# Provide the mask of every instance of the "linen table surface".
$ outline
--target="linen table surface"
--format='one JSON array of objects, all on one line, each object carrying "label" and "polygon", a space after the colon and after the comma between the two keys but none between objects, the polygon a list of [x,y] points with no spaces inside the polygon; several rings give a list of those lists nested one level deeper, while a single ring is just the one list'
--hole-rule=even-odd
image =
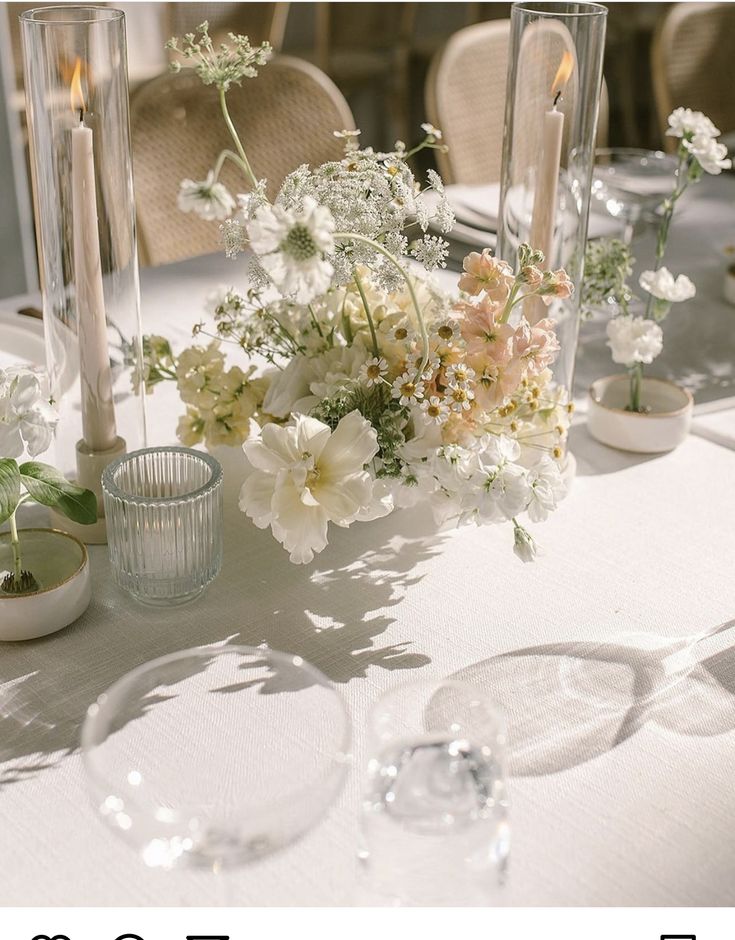
[{"label": "linen table surface", "polygon": [[[179,610],[153,610],[137,605],[113,585],[105,546],[90,548],[94,591],[91,608],[74,626],[43,640],[1,646],[0,655],[0,849],[4,861],[0,905],[202,905],[222,903],[218,879],[199,873],[153,871],[96,817],[87,795],[77,742],[87,706],[125,671],[160,655],[198,645],[234,643],[269,646],[303,656],[332,679],[348,704],[354,725],[355,766],[328,817],[296,845],[239,872],[233,904],[328,905],[361,903],[356,863],[358,798],[367,708],[381,693],[407,678],[450,676],[474,681],[491,693],[508,717],[512,842],[510,876],[498,902],[513,905],[729,905],[735,903],[735,840],[728,838],[735,815],[735,407],[720,399],[732,393],[733,332],[718,321],[735,311],[713,298],[706,333],[720,337],[712,354],[730,365],[701,397],[711,404],[695,418],[695,432],[673,453],[654,457],[623,454],[593,442],[581,417],[570,438],[579,469],[569,497],[547,523],[534,529],[546,552],[534,565],[524,565],[511,553],[512,533],[507,527],[435,531],[426,511],[410,510],[347,530],[331,527],[329,547],[308,567],[295,567],[269,533],[258,530],[236,509],[243,459],[238,449],[216,451],[225,469],[225,559],[222,573],[200,600]],[[145,331],[167,334],[176,349],[187,341],[206,294],[220,279],[242,286],[242,267],[210,258],[142,273]],[[157,387],[148,410],[152,443],[173,442],[176,419],[184,410],[172,386]],[[730,622],[734,624],[693,647],[694,668],[676,685],[666,685],[664,659],[685,638]],[[569,666],[586,688],[616,683],[614,704],[569,689]],[[265,741],[250,729],[237,729],[232,743],[258,751]],[[201,746],[193,720],[180,744],[193,758]],[[604,361],[582,344],[580,363]]]}]

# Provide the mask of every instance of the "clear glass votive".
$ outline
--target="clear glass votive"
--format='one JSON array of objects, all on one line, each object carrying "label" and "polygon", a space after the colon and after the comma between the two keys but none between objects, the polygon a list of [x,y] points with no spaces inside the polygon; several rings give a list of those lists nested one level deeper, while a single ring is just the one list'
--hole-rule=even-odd
[{"label": "clear glass votive", "polygon": [[119,458],[105,469],[102,480],[111,566],[115,582],[143,603],[162,606],[183,604],[195,599],[220,572],[222,561],[222,468],[218,461],[206,453],[179,447],[159,447],[136,451]]},{"label": "clear glass votive", "polygon": [[363,866],[363,886],[368,896],[395,904],[414,906],[463,906],[502,903],[502,889],[509,853],[510,837],[505,776],[505,722],[491,698],[479,687],[453,680],[422,680],[396,687],[381,697],[371,710],[368,728],[368,755],[362,787],[360,860]]}]

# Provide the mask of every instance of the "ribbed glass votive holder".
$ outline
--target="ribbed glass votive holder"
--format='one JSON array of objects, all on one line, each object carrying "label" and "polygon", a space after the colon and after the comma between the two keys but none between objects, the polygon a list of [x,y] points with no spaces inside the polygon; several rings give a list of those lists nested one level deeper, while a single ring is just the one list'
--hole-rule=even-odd
[{"label": "ribbed glass votive holder", "polygon": [[195,599],[220,572],[222,561],[222,468],[214,458],[202,452],[180,447],[159,447],[140,450],[123,456],[105,469],[102,480],[111,565],[114,579],[118,585],[143,603],[161,606],[183,604]]}]

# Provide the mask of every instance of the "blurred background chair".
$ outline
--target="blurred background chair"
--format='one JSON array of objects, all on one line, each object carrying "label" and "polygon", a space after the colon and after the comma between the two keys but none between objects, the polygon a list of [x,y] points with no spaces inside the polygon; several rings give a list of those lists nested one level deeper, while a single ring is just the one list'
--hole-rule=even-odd
[{"label": "blurred background chair", "polygon": [[[428,75],[425,94],[427,119],[441,129],[449,149],[447,153],[435,152],[440,172],[446,183],[486,184],[499,182],[501,170],[506,81],[510,28],[510,20],[497,20],[473,25],[456,32],[435,56]],[[597,146],[606,146],[608,134],[608,99],[606,86],[603,82],[598,123]]]},{"label": "blurred background chair", "polygon": [[[131,98],[131,118],[140,256],[144,265],[158,265],[222,249],[218,224],[177,210],[177,195],[181,179],[204,179],[222,150],[233,145],[224,126],[215,88],[205,87],[189,69],[176,74],[164,74],[141,86]],[[342,157],[343,145],[333,134],[334,129],[354,129],[354,120],[344,97],[330,79],[311,64],[286,56],[275,58],[255,81],[245,80],[241,88],[234,86],[228,97],[231,116],[245,146],[257,178],[268,177],[272,187],[304,162],[314,165]],[[248,191],[248,184],[236,167],[227,161],[220,177],[232,194]]]},{"label": "blurred background chair", "polygon": [[224,40],[229,32],[247,35],[253,44],[268,41],[277,53],[282,49],[290,4],[281,2],[218,3],[180,2],[165,3],[164,32],[166,38],[183,35],[194,30],[204,21],[209,22],[210,34],[215,41]]},{"label": "blurred background chair", "polygon": [[724,134],[735,132],[735,10],[735,3],[674,3],[654,36],[651,56],[654,94],[659,124],[666,149],[673,151],[676,147],[676,140],[665,136],[668,114],[676,107],[681,106],[704,111]]}]

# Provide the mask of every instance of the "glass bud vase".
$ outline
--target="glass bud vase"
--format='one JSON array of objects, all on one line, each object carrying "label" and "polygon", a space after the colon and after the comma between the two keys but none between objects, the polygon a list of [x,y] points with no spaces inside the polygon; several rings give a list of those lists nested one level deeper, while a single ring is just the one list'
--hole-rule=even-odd
[{"label": "glass bud vase", "polygon": [[29,138],[47,364],[51,392],[59,410],[54,459],[60,470],[97,494],[100,519],[96,525],[79,527],[59,516],[54,522],[87,542],[106,542],[101,485],[102,470],[116,457],[145,445],[145,417],[137,253],[128,108],[127,58],[124,13],[105,7],[56,6],[25,11],[21,16]]},{"label": "glass bud vase", "polygon": [[571,401],[579,321],[579,313],[601,87],[607,9],[598,3],[514,3],[512,10],[502,168],[497,255],[515,267],[520,244],[526,243],[544,253],[543,267],[554,270],[564,267],[575,288],[570,298],[555,298],[548,306],[538,297],[530,297],[521,305],[523,313],[532,324],[546,317],[554,319],[560,350],[552,371],[558,394]]}]

